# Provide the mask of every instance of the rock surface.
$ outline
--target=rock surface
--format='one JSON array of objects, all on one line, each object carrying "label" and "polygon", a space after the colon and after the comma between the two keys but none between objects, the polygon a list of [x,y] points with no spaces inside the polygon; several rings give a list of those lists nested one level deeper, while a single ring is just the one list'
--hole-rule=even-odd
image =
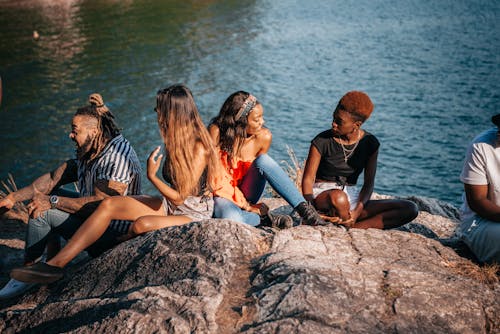
[{"label": "rock surface", "polygon": [[[422,210],[415,221],[399,229],[390,231],[346,229],[342,227],[321,227],[299,226],[283,231],[266,231],[226,220],[209,220],[152,232],[124,243],[95,259],[84,258],[68,267],[64,279],[50,285],[40,287],[22,297],[0,304],[0,332],[11,333],[107,332],[132,333],[317,333],[500,333],[500,286],[497,275],[485,275],[486,269],[457,254],[460,243],[453,235],[457,224],[455,208],[431,199],[413,198]],[[290,212],[281,200],[271,199],[266,202],[277,212]],[[0,245],[17,255],[21,252],[18,247],[5,242]],[[6,273],[14,265],[8,261],[2,265],[3,283],[7,280]]]}]

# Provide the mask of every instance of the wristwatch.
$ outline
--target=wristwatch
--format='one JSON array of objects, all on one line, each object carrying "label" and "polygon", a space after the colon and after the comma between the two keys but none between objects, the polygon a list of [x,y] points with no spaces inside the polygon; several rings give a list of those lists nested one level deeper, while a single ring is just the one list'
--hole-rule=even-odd
[{"label": "wristwatch", "polygon": [[59,200],[58,196],[54,195],[51,195],[49,199],[50,205],[51,203],[51,208],[54,209],[55,209],[57,204],[59,201]]}]

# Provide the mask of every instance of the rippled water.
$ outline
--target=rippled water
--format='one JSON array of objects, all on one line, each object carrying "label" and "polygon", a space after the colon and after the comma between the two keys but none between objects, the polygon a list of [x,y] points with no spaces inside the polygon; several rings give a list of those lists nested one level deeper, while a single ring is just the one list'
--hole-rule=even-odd
[{"label": "rippled water", "polygon": [[[267,125],[273,132],[272,155],[278,160],[289,160],[286,147],[291,146],[301,161],[306,157],[310,141],[318,132],[329,127],[332,109],[344,92],[355,89],[366,91],[375,103],[375,111],[364,127],[378,137],[382,143],[375,191],[389,194],[430,196],[458,204],[462,187],[458,178],[466,145],[475,134],[490,126],[489,118],[500,110],[500,3],[495,1],[323,1],[20,1],[0,1],[0,73],[3,83],[3,99],[0,108],[0,178],[5,179],[10,171],[19,185],[25,185],[38,175],[55,167],[73,154],[73,145],[67,137],[71,117],[77,107],[84,105],[89,94],[96,91],[101,93],[116,115],[125,135],[132,142],[144,164],[148,154],[160,141],[153,109],[156,90],[180,81],[191,87],[205,122],[215,115],[226,97],[235,90],[243,89],[254,93],[264,105]],[[153,192],[152,187],[145,181],[145,192]],[[33,29],[40,34],[39,40],[33,40]]]}]

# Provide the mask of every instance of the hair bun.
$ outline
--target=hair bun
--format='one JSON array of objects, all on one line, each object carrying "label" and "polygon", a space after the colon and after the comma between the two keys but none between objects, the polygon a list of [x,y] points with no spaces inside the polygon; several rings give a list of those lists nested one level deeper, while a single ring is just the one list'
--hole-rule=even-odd
[{"label": "hair bun", "polygon": [[96,110],[99,114],[102,114],[108,112],[109,110],[105,105],[103,99],[101,95],[97,93],[94,93],[89,96],[89,101],[90,105],[95,106]]}]

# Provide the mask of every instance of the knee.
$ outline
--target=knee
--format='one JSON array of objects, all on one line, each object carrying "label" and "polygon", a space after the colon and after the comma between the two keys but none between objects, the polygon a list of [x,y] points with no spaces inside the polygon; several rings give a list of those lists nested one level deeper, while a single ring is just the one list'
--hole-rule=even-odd
[{"label": "knee", "polygon": [[224,209],[227,205],[226,200],[223,198],[219,197],[215,197],[213,198],[214,204],[214,210],[213,214],[214,218],[220,218],[220,214],[224,211]]},{"label": "knee", "polygon": [[254,160],[254,164],[259,168],[274,167],[279,167],[279,166],[274,159],[269,156],[268,154],[261,154]]},{"label": "knee", "polygon": [[241,209],[235,205],[230,201],[224,198],[218,197],[214,197],[214,207],[213,218],[219,218],[232,220],[242,222],[243,218],[241,213]]},{"label": "knee", "polygon": [[227,200],[223,198],[219,197],[214,197],[214,204],[213,217],[216,218],[224,218],[224,214],[228,205]]},{"label": "knee", "polygon": [[411,221],[415,219],[418,215],[419,212],[418,207],[414,202],[408,200],[404,200],[402,204],[403,205],[403,209],[405,212],[407,216],[409,221]]},{"label": "knee", "polygon": [[151,229],[150,225],[148,221],[145,217],[141,217],[134,221],[130,227],[129,231],[134,236],[142,234],[151,230]]},{"label": "knee", "polygon": [[331,202],[332,206],[338,209],[345,208],[349,208],[350,204],[347,195],[344,191],[340,190],[332,190],[329,194],[330,204]]},{"label": "knee", "polygon": [[99,210],[111,211],[115,206],[115,197],[105,197],[101,202],[98,207]]},{"label": "knee", "polygon": [[43,211],[37,218],[29,218],[28,223],[28,228],[33,227],[37,228],[42,227],[50,227],[49,221],[47,218],[47,211]]}]

